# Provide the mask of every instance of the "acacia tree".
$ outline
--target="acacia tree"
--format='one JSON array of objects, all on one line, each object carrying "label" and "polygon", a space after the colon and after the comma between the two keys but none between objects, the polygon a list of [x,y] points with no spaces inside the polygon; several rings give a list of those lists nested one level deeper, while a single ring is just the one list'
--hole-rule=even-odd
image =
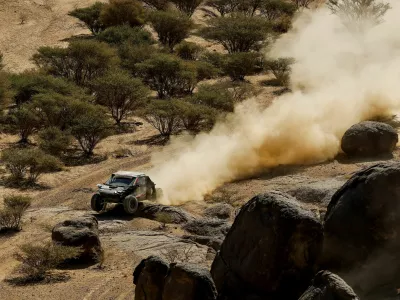
[{"label": "acacia tree", "polygon": [[174,47],[183,40],[188,37],[191,30],[194,26],[194,24],[190,18],[186,15],[178,13],[171,11],[155,11],[150,14],[150,21],[153,28],[158,35],[159,40],[161,44],[169,48],[172,53]]},{"label": "acacia tree", "polygon": [[165,10],[168,8],[169,0],[142,0],[143,3],[149,8],[157,10]]},{"label": "acacia tree", "polygon": [[177,8],[183,13],[187,14],[188,16],[192,16],[195,11],[200,5],[203,1],[204,0],[171,0],[172,4],[173,2]]},{"label": "acacia tree", "polygon": [[110,72],[92,82],[92,88],[95,93],[97,103],[106,107],[107,107],[111,114],[117,125],[120,125],[121,120],[125,118],[135,110],[143,106],[149,94],[149,91],[139,79],[133,78],[126,72],[119,70]]},{"label": "acacia tree", "polygon": [[135,0],[109,0],[109,3],[105,4],[101,12],[100,21],[107,27],[122,25],[128,25],[132,27],[138,26],[142,26],[145,22],[145,11],[141,3]]},{"label": "acacia tree", "polygon": [[190,62],[186,62],[179,58],[173,55],[163,54],[159,54],[141,63],[137,64],[138,73],[151,88],[157,91],[159,98],[171,97],[181,93],[185,94],[193,92],[193,90],[198,81],[196,65]]},{"label": "acacia tree", "polygon": [[381,2],[374,0],[329,0],[328,5],[332,12],[340,16],[343,20],[345,25],[350,28],[362,29],[364,23],[367,22],[377,24],[381,22],[383,17],[390,8],[390,4]]},{"label": "acacia tree", "polygon": [[71,130],[72,135],[76,138],[82,150],[87,157],[93,155],[93,151],[96,146],[99,142],[110,134],[109,128],[110,128],[109,120],[106,116],[106,112],[101,107],[87,103],[85,103],[85,113],[80,114],[74,118],[73,123]]},{"label": "acacia tree", "polygon": [[[240,4],[240,0],[209,0],[205,2],[206,6],[210,7],[216,10],[222,17],[226,15],[235,11]],[[202,9],[208,16],[217,17],[218,15],[216,14],[211,10],[206,7]]]},{"label": "acacia tree", "polygon": [[270,21],[275,21],[285,16],[287,16],[292,17],[295,12],[296,12],[297,8],[292,2],[288,2],[281,0],[268,0],[263,2],[262,6],[260,8],[260,13]]},{"label": "acacia tree", "polygon": [[84,23],[88,29],[92,32],[93,36],[99,34],[102,30],[106,29],[105,28],[104,24],[100,21],[100,15],[105,3],[97,2],[92,5],[88,7],[75,9],[69,13],[69,15],[75,17]]},{"label": "acacia tree", "polygon": [[96,77],[100,76],[118,63],[118,58],[115,50],[105,43],[92,40],[72,41],[67,48],[53,47],[43,47],[39,48],[37,53],[33,55],[32,59],[37,66],[49,74],[54,76],[63,77],[74,82],[76,84],[80,86],[85,86]]},{"label": "acacia tree", "polygon": [[241,13],[237,13],[226,17],[213,18],[209,20],[209,26],[204,28],[200,31],[200,35],[207,39],[219,42],[229,53],[240,52],[248,52],[251,50],[256,50],[260,48],[261,43],[265,41],[271,29],[271,24],[265,18],[259,17],[252,17]]}]

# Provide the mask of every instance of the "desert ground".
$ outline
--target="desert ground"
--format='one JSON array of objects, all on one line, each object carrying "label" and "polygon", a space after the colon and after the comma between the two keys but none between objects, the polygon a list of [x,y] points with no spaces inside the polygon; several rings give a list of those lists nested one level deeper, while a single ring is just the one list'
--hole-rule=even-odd
[{"label": "desert ground", "polygon": [[[104,182],[113,171],[124,170],[148,171],[152,166],[151,155],[162,149],[161,145],[150,145],[145,141],[156,134],[155,130],[145,122],[130,132],[112,136],[102,141],[96,149],[97,161],[78,166],[65,167],[61,172],[43,175],[39,182],[42,188],[22,190],[10,188],[0,185],[0,201],[5,196],[15,194],[31,195],[34,201],[24,218],[24,226],[22,231],[16,234],[0,237],[0,299],[14,300],[21,299],[86,299],[134,299],[134,286],[132,282],[132,270],[142,259],[153,254],[163,255],[163,250],[170,245],[177,247],[185,247],[176,237],[186,234],[179,225],[171,225],[161,228],[159,222],[146,219],[115,215],[100,216],[90,210],[90,197],[96,189],[96,184]],[[0,50],[4,55],[6,69],[17,72],[33,68],[30,57],[39,46],[65,45],[64,39],[75,35],[88,33],[75,19],[66,14],[75,7],[83,7],[95,2],[94,0],[0,0]],[[20,286],[6,280],[13,277],[17,261],[12,256],[22,243],[50,240],[52,226],[63,220],[85,214],[93,214],[98,216],[101,241],[106,252],[104,267],[94,266],[61,270],[56,271],[66,280],[56,280],[44,283]],[[317,214],[321,215],[325,212],[327,198],[355,172],[378,161],[357,161],[339,158],[322,164],[305,166],[284,166],[224,185],[215,192],[229,194],[230,199],[225,200],[235,207],[239,207],[255,195],[270,190],[288,191],[295,195]],[[255,76],[248,79],[261,91],[257,99],[266,106],[273,101],[277,87],[266,87],[263,83],[266,77]],[[213,253],[209,253],[205,246],[195,245],[195,249],[189,260],[209,266],[213,258]],[[196,216],[202,216],[204,209],[213,204],[203,201],[190,201],[180,207]],[[0,134],[0,150],[18,141],[16,136]],[[128,157],[118,158],[113,157],[113,152],[121,148],[128,149],[132,153]],[[393,159],[397,159],[400,154],[396,149]],[[298,194],[305,186],[307,192]]]}]

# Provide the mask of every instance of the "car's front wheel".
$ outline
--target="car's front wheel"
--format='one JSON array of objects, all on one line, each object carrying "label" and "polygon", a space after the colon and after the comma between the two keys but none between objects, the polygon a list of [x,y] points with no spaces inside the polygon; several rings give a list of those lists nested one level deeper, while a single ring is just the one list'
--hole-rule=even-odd
[{"label": "car's front wheel", "polygon": [[132,195],[128,195],[123,201],[124,211],[129,214],[133,214],[137,211],[138,207],[138,201],[136,197]]},{"label": "car's front wheel", "polygon": [[105,204],[106,204],[104,200],[103,200],[99,194],[94,194],[91,199],[91,206],[92,210],[99,212],[103,210],[105,208]]}]

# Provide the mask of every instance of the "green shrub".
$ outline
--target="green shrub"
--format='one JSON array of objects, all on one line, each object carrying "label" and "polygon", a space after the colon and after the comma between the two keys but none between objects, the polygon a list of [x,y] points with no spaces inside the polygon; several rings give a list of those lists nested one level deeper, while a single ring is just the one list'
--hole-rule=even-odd
[{"label": "green shrub", "polygon": [[50,271],[54,269],[64,262],[78,257],[82,250],[76,247],[63,246],[49,242],[42,244],[35,244],[29,243],[23,244],[15,255],[16,260],[20,262],[18,269],[19,273],[28,281],[39,281],[44,279],[48,276]]},{"label": "green shrub", "polygon": [[133,0],[109,0],[109,3],[105,4],[100,16],[100,21],[107,27],[122,25],[128,25],[132,27],[138,26],[142,26],[145,22],[145,11],[142,5],[139,1]]},{"label": "green shrub", "polygon": [[43,74],[33,71],[28,71],[18,74],[12,74],[10,77],[11,87],[14,92],[14,102],[18,105],[31,101],[34,95],[41,93],[45,93],[52,92],[67,96],[81,97],[81,98],[85,96],[85,90],[77,86],[71,82],[66,81],[62,78],[56,78],[52,76]]},{"label": "green shrub", "polygon": [[86,110],[84,114],[81,114],[74,118],[73,123],[71,130],[72,135],[76,138],[82,150],[87,157],[93,155],[93,151],[97,144],[103,139],[110,135],[110,125],[109,120],[103,108],[96,105],[86,104]]},{"label": "green shrub", "polygon": [[103,74],[108,70],[118,64],[119,61],[115,50],[105,43],[91,40],[72,41],[67,48],[51,47],[43,47],[39,48],[37,53],[33,55],[33,60],[37,66],[49,74],[59,77],[63,77],[74,82],[80,86],[85,86],[93,79]]},{"label": "green shrub", "polygon": [[224,73],[229,76],[234,81],[238,80],[243,81],[246,76],[256,74],[260,69],[260,61],[261,57],[259,53],[237,52],[239,53],[234,53],[226,55],[225,58],[223,68]]},{"label": "green shrub", "polygon": [[194,28],[194,24],[190,18],[186,15],[182,14],[172,11],[155,11],[150,14],[150,21],[153,28],[156,32],[158,34],[158,38],[161,44],[168,48],[172,51],[176,45],[189,36],[190,31]]},{"label": "green shrub", "polygon": [[0,212],[0,230],[7,231],[11,230],[16,231],[20,231],[22,223],[21,221],[24,213],[30,207],[32,200],[30,197],[24,196],[8,196],[4,198],[4,208]]},{"label": "green shrub", "polygon": [[216,52],[209,52],[207,51],[201,56],[201,60],[205,62],[209,63],[215,67],[215,68],[220,69],[223,67],[224,59],[225,56],[223,54]]},{"label": "green shrub", "polygon": [[201,61],[197,61],[192,63],[195,67],[197,75],[196,77],[198,82],[199,81],[200,81],[208,79],[212,79],[218,76],[221,72],[222,71],[218,69],[211,64],[207,62]]},{"label": "green shrub", "polygon": [[132,45],[149,45],[154,43],[154,40],[149,32],[139,27],[131,27],[127,25],[120,26],[116,26],[110,27],[105,30],[98,35],[97,38],[100,41],[105,42],[109,44],[119,46],[125,43],[128,43]]},{"label": "green shrub", "polygon": [[55,156],[59,156],[66,151],[71,144],[72,140],[70,134],[63,132],[59,128],[55,127],[48,127],[38,132],[39,142],[39,148],[47,153]]},{"label": "green shrub", "polygon": [[168,137],[172,134],[176,133],[180,127],[180,118],[178,106],[175,100],[156,100],[149,103],[147,107],[143,110],[141,114],[146,121],[150,123],[153,127],[157,129],[162,136]]},{"label": "green shrub", "polygon": [[11,173],[11,178],[15,183],[20,184],[24,184],[23,179],[27,179],[28,183],[35,183],[41,174],[50,172],[59,171],[62,166],[61,162],[55,157],[45,153],[38,149],[7,149],[2,151],[2,160],[6,167]]},{"label": "green shrub", "polygon": [[175,50],[177,55],[181,58],[187,60],[197,60],[200,56],[201,54],[204,50],[204,48],[199,45],[195,43],[184,41],[183,41],[176,46]]},{"label": "green shrub", "polygon": [[241,52],[248,52],[251,50],[256,50],[260,49],[271,31],[271,23],[264,18],[248,16],[240,13],[236,13],[225,17],[221,17],[213,18],[208,21],[209,26],[200,30],[200,35],[209,40],[217,41],[219,43],[230,53]]},{"label": "green shrub", "polygon": [[[208,6],[216,10],[222,17],[235,11],[240,4],[240,0],[209,0],[205,2],[206,6]],[[212,10],[206,9],[205,10],[206,14],[209,16],[214,17],[219,16],[215,14]]]},{"label": "green shrub", "polygon": [[167,10],[167,9],[169,5],[169,0],[142,0],[142,1],[147,7],[151,9],[162,10]]},{"label": "green shrub", "polygon": [[177,8],[183,13],[184,13],[189,16],[192,16],[196,9],[200,6],[203,1],[204,0],[171,0],[172,4],[173,2]]},{"label": "green shrub", "polygon": [[294,60],[290,58],[279,58],[277,59],[269,59],[264,62],[266,69],[267,69],[272,72],[276,79],[279,84],[283,86],[288,86],[291,68],[291,66],[294,62]]},{"label": "green shrub", "polygon": [[106,107],[117,124],[119,125],[121,121],[131,114],[137,109],[143,106],[149,95],[149,90],[138,78],[133,78],[126,72],[120,70],[116,70],[108,73],[101,77],[96,79],[92,84],[92,89],[95,93],[97,103]]},{"label": "green shrub", "polygon": [[85,113],[86,105],[87,102],[82,99],[76,97],[66,96],[54,93],[42,93],[44,94],[39,94],[33,97],[33,101],[27,105],[35,112],[38,117],[42,126],[50,126],[57,127],[62,130],[68,129],[71,125],[74,118],[79,115]]},{"label": "green shrub", "polygon": [[104,6],[104,3],[98,2],[97,2],[92,5],[88,7],[76,9],[70,12],[69,15],[77,18],[84,23],[85,23],[86,27],[95,35],[99,34],[105,27],[101,21],[100,20],[100,14]]},{"label": "green shrub", "polygon": [[181,94],[190,94],[197,83],[197,70],[196,65],[182,60],[174,55],[162,54],[158,54],[143,62],[136,65],[138,69],[138,73],[151,88],[157,91],[159,98],[172,97]]},{"label": "green shrub", "polygon": [[25,144],[29,142],[29,138],[41,125],[40,120],[36,112],[31,105],[25,104],[11,111],[7,118],[7,122],[13,131],[17,132],[20,138],[20,143],[25,143]]},{"label": "green shrub", "polygon": [[199,85],[197,93],[192,96],[192,102],[200,105],[204,105],[215,109],[219,111],[233,112],[234,106],[234,99],[232,95],[228,89],[219,85],[203,84]]},{"label": "green shrub", "polygon": [[8,74],[5,73],[0,70],[0,116],[2,115],[1,110],[2,112],[2,108],[6,106],[8,103],[12,95],[11,92],[11,87]]},{"label": "green shrub", "polygon": [[268,1],[263,1],[262,5],[260,9],[260,13],[270,21],[274,21],[278,20],[284,16],[287,16],[292,17],[296,11],[297,9],[295,5],[291,2],[289,2],[281,0],[266,0]]},{"label": "green shrub", "polygon": [[137,64],[141,63],[150,58],[157,52],[157,49],[149,45],[133,45],[129,43],[125,43],[119,47],[119,55],[121,59],[121,66],[125,69],[129,71],[135,77],[139,76]]},{"label": "green shrub", "polygon": [[193,132],[198,132],[204,129],[209,129],[215,122],[217,113],[216,110],[204,105],[196,104],[191,101],[193,99],[188,99],[184,100],[176,100],[177,107],[179,112],[179,117],[183,127],[187,130]]}]

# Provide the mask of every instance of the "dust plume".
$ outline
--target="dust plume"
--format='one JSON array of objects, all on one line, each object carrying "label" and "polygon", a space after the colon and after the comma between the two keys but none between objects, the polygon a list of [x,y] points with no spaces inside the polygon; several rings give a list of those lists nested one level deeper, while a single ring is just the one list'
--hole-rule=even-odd
[{"label": "dust plume", "polygon": [[270,54],[274,56],[291,57],[295,58],[291,76],[292,92],[275,99],[272,105],[265,109],[258,107],[256,99],[251,99],[237,106],[234,113],[225,120],[216,125],[211,132],[199,135],[194,138],[185,137],[177,138],[153,159],[154,167],[150,172],[159,186],[163,188],[166,195],[164,203],[177,204],[190,200],[198,200],[222,184],[243,176],[265,169],[283,164],[315,163],[331,159],[340,151],[340,141],[343,134],[351,125],[374,116],[395,112],[400,106],[400,36],[397,31],[400,26],[400,5],[393,2],[382,23],[365,31],[351,32],[343,26],[341,20],[326,8],[311,12],[305,12],[296,19],[293,30],[283,36],[273,45]]}]

